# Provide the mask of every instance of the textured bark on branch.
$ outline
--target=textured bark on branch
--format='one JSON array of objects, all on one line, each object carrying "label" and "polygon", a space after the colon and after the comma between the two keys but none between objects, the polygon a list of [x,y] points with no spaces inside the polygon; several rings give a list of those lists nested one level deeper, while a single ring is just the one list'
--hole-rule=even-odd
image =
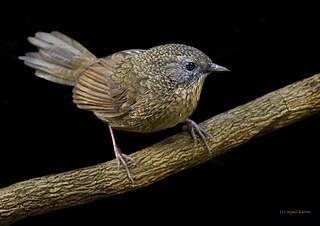
[{"label": "textured bark on branch", "polygon": [[196,146],[188,133],[181,133],[170,137],[160,142],[130,155],[137,161],[136,166],[129,165],[135,181],[134,185],[129,181],[124,170],[118,170],[114,160],[93,166],[53,175],[45,176],[28,180],[0,189],[0,225],[6,225],[27,217],[49,212],[55,210],[82,204],[142,187],[153,183],[175,173],[202,163],[235,147],[246,142],[252,138],[288,125],[320,111],[320,73],[311,77],[295,83],[265,95],[257,99],[209,119],[200,125],[214,137],[207,140],[213,151],[210,157],[206,148],[200,140]]}]

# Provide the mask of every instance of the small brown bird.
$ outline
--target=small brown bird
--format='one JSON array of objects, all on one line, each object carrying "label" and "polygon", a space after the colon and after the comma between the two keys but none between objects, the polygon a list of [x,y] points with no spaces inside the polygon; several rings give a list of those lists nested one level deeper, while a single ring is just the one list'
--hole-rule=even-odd
[{"label": "small brown bird", "polygon": [[92,111],[95,115],[109,126],[118,167],[122,164],[129,178],[133,183],[133,178],[127,165],[127,160],[135,162],[132,158],[122,153],[115,141],[113,129],[146,133],[157,131],[172,127],[179,123],[185,122],[195,142],[196,142],[195,131],[200,137],[211,154],[211,150],[207,143],[205,135],[209,135],[193,121],[189,117],[194,111],[199,100],[204,81],[211,72],[229,71],[228,69],[212,62],[209,57],[196,48],[181,44],[169,44],[157,46],[146,50],[136,49],[121,51],[99,59],[76,41],[59,32],[54,31],[50,33],[37,32],[34,37],[29,37],[28,41],[39,49],[39,52],[28,53],[24,56],[18,57],[28,66],[35,69],[36,76],[40,77],[59,84],[74,86],[73,93],[74,102],[79,108]]}]

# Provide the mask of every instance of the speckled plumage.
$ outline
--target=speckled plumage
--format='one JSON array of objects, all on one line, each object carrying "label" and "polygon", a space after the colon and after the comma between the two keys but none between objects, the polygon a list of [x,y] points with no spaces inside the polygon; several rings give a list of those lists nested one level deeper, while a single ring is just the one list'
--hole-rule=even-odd
[{"label": "speckled plumage", "polygon": [[[93,111],[97,117],[106,122],[113,128],[127,131],[144,132],[152,132],[162,130],[174,126],[179,123],[186,121],[195,109],[199,100],[202,87],[205,78],[208,74],[204,67],[211,64],[211,60],[197,49],[188,46],[177,44],[170,44],[155,47],[149,50],[123,51],[101,59],[96,63],[90,66],[79,76],[79,80],[76,84],[73,92],[74,102],[81,108]],[[179,68],[184,59],[192,60],[202,67],[197,74],[190,76],[191,77],[184,81],[178,76],[177,71],[179,69],[182,76],[187,76],[184,68]]]},{"label": "speckled plumage", "polygon": [[[207,55],[195,48],[180,44],[169,44],[157,46],[146,50],[137,49],[118,52],[99,59],[74,40],[58,32],[45,33],[39,31],[35,37],[27,40],[38,48],[40,52],[28,53],[19,59],[24,60],[25,64],[35,69],[38,76],[57,83],[74,86],[73,93],[74,102],[79,108],[92,111],[97,117],[109,125],[118,164],[122,163],[127,171],[129,178],[133,180],[125,160],[131,158],[121,153],[115,142],[112,128],[126,131],[143,132],[152,132],[162,130],[183,122],[189,122],[193,130],[196,124],[188,119],[197,106],[205,78],[213,71],[227,71],[227,69],[213,63]],[[195,128],[198,133],[203,130]],[[199,134],[204,139],[203,134]]]}]

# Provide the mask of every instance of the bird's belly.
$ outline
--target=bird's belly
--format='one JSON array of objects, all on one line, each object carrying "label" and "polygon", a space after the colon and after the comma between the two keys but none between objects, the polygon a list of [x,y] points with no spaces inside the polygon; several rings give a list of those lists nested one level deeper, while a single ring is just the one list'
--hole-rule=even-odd
[{"label": "bird's belly", "polygon": [[147,133],[154,132],[166,129],[174,126],[181,122],[185,122],[193,112],[197,105],[197,101],[192,101],[186,98],[186,101],[173,101],[170,103],[165,103],[157,104],[157,106],[146,105],[142,105],[138,107],[135,107],[135,110],[124,116],[119,120],[115,120],[115,122],[109,121],[110,126],[116,129],[127,131]]},{"label": "bird's belly", "polygon": [[200,98],[201,85],[195,85],[196,88],[192,89],[184,89],[176,90],[176,92],[165,95],[164,93],[159,94],[153,93],[149,93],[149,95],[140,95],[140,98],[136,99],[136,103],[131,108],[132,110],[118,118],[110,118],[103,120],[109,124],[113,128],[126,131],[139,132],[146,133],[160,131],[174,126],[181,122],[185,122],[194,111]]},{"label": "bird's belly", "polygon": [[116,124],[110,123],[111,127],[121,130],[135,132],[147,133],[154,132],[166,129],[174,126],[178,124],[179,123],[186,121],[189,115],[183,114],[163,114],[161,115],[155,114],[147,118],[126,118],[125,120],[121,121],[126,123],[118,123],[119,121]]}]

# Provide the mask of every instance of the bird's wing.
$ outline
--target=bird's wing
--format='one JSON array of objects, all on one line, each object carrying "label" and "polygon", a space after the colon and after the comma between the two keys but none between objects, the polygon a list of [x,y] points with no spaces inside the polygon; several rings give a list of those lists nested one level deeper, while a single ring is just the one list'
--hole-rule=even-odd
[{"label": "bird's wing", "polygon": [[[79,108],[93,111],[98,117],[109,118],[121,116],[129,111],[133,100],[129,98],[128,91],[122,83],[121,85],[121,79],[117,81],[117,74],[121,73],[125,74],[131,72],[132,64],[127,59],[133,55],[144,51],[146,50],[128,50],[115,53],[104,58],[99,59],[99,62],[96,63],[87,68],[80,76],[73,90],[73,95],[74,103],[76,103]],[[124,77],[120,75],[119,77]]]}]

